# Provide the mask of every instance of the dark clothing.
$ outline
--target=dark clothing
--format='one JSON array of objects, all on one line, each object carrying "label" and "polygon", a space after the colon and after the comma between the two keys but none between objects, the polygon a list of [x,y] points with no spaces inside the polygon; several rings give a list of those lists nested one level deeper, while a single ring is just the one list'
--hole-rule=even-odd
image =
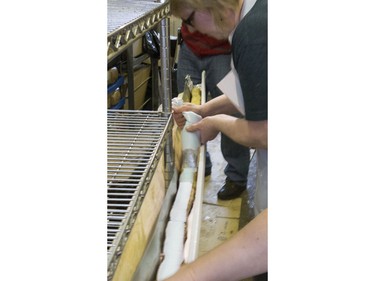
[{"label": "dark clothing", "polygon": [[[267,86],[267,8],[267,0],[257,0],[254,5],[242,18],[235,30],[232,39],[232,45],[233,63],[238,75],[244,100],[245,114],[245,118],[250,121],[262,121],[268,119],[267,102],[268,89]],[[268,150],[256,148],[257,158],[256,185],[254,200],[254,212],[256,216],[263,210],[268,207]],[[249,4],[250,1],[243,4]]]},{"label": "dark clothing", "polygon": [[194,85],[201,84],[202,71],[206,71],[206,91],[210,93],[213,98],[220,96],[222,93],[216,84],[230,71],[231,54],[223,54],[211,56],[206,56],[200,57],[195,54],[190,48],[187,40],[184,40],[181,45],[178,62],[177,75],[177,84],[179,93],[183,92],[184,88],[184,84],[186,75],[190,75],[190,77]]},{"label": "dark clothing", "polygon": [[235,67],[238,74],[244,99],[245,111],[247,120],[256,121],[267,120],[268,116],[267,111],[267,61],[267,0],[257,0],[252,8],[239,23],[233,35],[232,43],[233,61]]}]

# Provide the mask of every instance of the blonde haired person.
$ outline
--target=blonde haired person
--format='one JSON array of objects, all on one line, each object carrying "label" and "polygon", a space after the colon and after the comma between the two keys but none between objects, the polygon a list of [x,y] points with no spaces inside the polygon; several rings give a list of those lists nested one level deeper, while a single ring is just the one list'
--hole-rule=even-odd
[{"label": "blonde haired person", "polygon": [[[178,58],[177,77],[177,86],[179,94],[184,91],[185,77],[189,75],[194,85],[201,83],[201,77],[202,71],[205,71],[206,77],[206,92],[209,93],[213,99],[223,94],[217,85],[231,69],[231,48],[228,39],[220,40],[197,31],[192,23],[187,20],[181,24],[181,40]],[[248,147],[239,144],[222,133],[220,141],[220,146],[222,154],[226,162],[224,173],[226,177],[224,183],[217,193],[219,200],[230,200],[239,197],[246,190],[248,173],[250,160],[250,151]],[[206,157],[206,168],[205,175],[210,176],[212,165],[208,151]]]},{"label": "blonde haired person", "polygon": [[[173,109],[174,120],[181,127],[185,122],[182,111],[193,111],[204,117],[201,121],[187,128],[190,131],[200,130],[202,144],[215,138],[219,132],[226,135],[238,143],[248,147],[255,147],[257,152],[257,166],[255,204],[254,211],[257,216],[233,237],[194,262],[183,266],[176,274],[166,280],[191,281],[224,281],[239,280],[262,273],[267,272],[267,224],[268,220],[267,201],[267,144],[268,140],[267,81],[267,0],[170,0],[171,13],[193,26],[198,31],[220,40],[229,38],[232,48],[232,69],[230,75],[224,78],[226,85],[234,85],[222,95],[200,106],[188,104]],[[239,102],[229,99],[228,94],[237,94]],[[240,112],[244,118],[237,118],[230,115]],[[237,81],[241,87],[235,87]]]}]

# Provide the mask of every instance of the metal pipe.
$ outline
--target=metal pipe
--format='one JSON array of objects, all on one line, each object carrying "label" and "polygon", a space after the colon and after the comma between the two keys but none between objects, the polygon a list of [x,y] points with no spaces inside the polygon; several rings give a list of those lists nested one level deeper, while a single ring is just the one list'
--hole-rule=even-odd
[{"label": "metal pipe", "polygon": [[[160,49],[161,55],[161,89],[163,97],[163,104],[162,102],[164,112],[171,113],[171,73],[170,52],[169,41],[170,43],[169,23],[170,19],[168,17],[161,20],[161,34],[160,39],[161,45]],[[166,138],[166,144],[164,149],[165,155],[165,171],[166,189],[173,175],[174,159],[173,150],[172,133]]]},{"label": "metal pipe", "polygon": [[169,27],[169,18],[165,18],[161,20],[161,28],[160,41],[161,45],[160,49],[161,61],[161,87],[164,99],[163,100],[163,112],[171,112],[171,75],[170,58]]},{"label": "metal pipe", "polygon": [[133,49],[131,45],[126,51],[127,57],[127,72],[128,92],[128,99],[129,109],[134,109],[134,103],[135,105],[134,98],[134,93],[135,95],[134,86],[134,72],[133,55]]}]

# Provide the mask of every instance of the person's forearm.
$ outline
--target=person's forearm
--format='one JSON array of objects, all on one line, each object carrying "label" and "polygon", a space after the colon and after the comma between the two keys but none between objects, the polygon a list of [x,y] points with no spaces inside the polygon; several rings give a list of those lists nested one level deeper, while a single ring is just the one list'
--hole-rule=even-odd
[{"label": "person's forearm", "polygon": [[203,117],[212,116],[218,114],[226,114],[230,115],[234,114],[238,114],[239,112],[235,106],[233,104],[225,95],[222,95],[213,99],[212,99],[206,103],[201,106],[201,111],[200,115]]},{"label": "person's forearm", "polygon": [[241,119],[227,115],[221,114],[215,116],[209,117],[212,118],[213,125],[216,129],[232,139],[233,140],[238,143],[248,147],[261,148],[267,148],[268,136],[268,126],[267,120],[263,121],[249,121],[245,119]]},{"label": "person's forearm", "polygon": [[197,281],[201,280],[210,281],[226,281],[237,280],[267,272],[268,246],[267,230],[268,216],[267,208],[231,238],[208,253],[200,257],[192,263],[182,267],[179,272],[172,277],[165,281]]}]

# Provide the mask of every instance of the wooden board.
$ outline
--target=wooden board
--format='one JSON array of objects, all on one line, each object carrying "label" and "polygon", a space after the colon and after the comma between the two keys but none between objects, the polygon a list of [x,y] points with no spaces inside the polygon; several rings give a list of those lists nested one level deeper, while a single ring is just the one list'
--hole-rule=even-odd
[{"label": "wooden board", "polygon": [[165,194],[166,188],[165,189],[164,170],[164,157],[161,157],[141,207],[127,242],[123,250],[120,260],[113,278],[112,281],[129,281],[131,280],[142,257],[146,247],[151,237],[158,215],[160,211]]}]

